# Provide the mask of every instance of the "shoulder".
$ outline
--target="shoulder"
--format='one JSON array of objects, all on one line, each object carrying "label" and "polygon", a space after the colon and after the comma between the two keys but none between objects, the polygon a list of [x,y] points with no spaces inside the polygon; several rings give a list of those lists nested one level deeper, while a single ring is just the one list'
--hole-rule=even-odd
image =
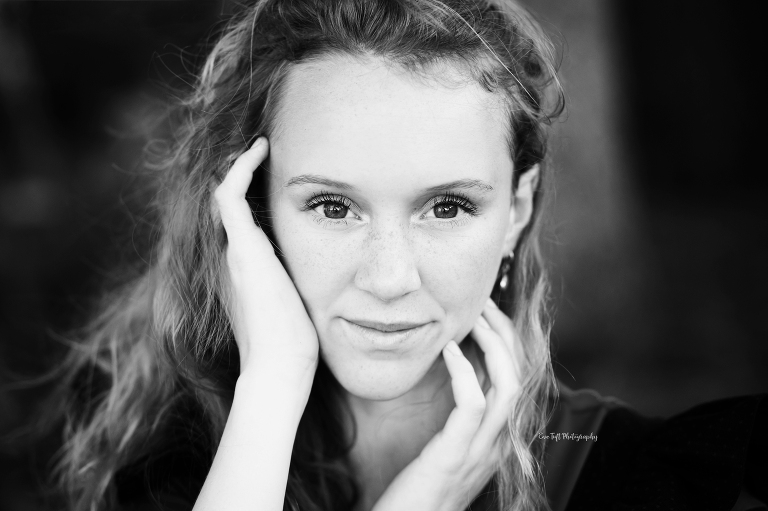
[{"label": "shoulder", "polygon": [[[620,413],[630,408],[625,403],[615,398],[602,396],[592,389],[573,390],[562,384],[558,384],[559,396],[554,407],[552,416],[546,428],[545,437],[544,471],[547,496],[553,511],[563,511],[576,485],[581,470],[601,435],[600,430],[605,419],[611,413],[614,417],[616,412]],[[646,427],[645,421],[634,425],[636,427]],[[648,427],[653,422],[649,420]]]},{"label": "shoulder", "polygon": [[[593,429],[597,432],[588,444],[575,441],[548,441],[546,452],[547,490],[554,511],[618,509],[688,509],[765,510],[768,499],[768,470],[765,465],[768,454],[768,441],[761,433],[768,430],[768,394],[737,397],[705,403],[668,418],[646,417],[619,400],[601,396],[593,391],[572,391],[566,389],[547,430],[554,432],[564,425],[583,429],[571,432],[589,436]],[[588,416],[580,423],[567,417]]]}]

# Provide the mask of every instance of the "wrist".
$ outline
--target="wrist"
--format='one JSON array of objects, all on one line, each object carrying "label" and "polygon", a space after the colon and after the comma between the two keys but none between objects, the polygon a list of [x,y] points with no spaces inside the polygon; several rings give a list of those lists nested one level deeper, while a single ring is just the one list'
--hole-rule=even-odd
[{"label": "wrist", "polygon": [[236,383],[236,393],[247,394],[266,390],[273,394],[278,394],[295,397],[308,395],[311,389],[317,364],[308,364],[304,366],[273,363],[254,363],[242,369]]},{"label": "wrist", "polygon": [[248,355],[240,348],[240,375],[268,374],[276,378],[292,381],[298,380],[305,381],[307,374],[312,380],[318,364],[319,353],[315,352],[313,356],[281,353],[262,349],[254,350]]},{"label": "wrist", "polygon": [[308,382],[296,379],[288,379],[286,375],[267,369],[260,371],[255,368],[250,372],[242,373],[236,382],[234,397],[230,411],[230,418],[249,425],[260,424],[268,417],[271,425],[281,424],[280,429],[276,434],[285,434],[296,429],[304,412],[310,394],[312,379],[304,377]]}]

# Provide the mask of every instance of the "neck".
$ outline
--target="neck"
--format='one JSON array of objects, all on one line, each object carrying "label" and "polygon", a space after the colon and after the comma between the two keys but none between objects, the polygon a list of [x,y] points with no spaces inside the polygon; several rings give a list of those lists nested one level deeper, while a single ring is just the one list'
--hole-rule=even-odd
[{"label": "neck", "polygon": [[[438,431],[442,429],[455,405],[452,392],[450,376],[441,355],[417,385],[400,397],[385,401],[368,400],[346,393],[345,397],[354,420],[357,434],[349,457],[358,479],[362,495],[357,510],[369,510],[396,476],[419,455],[424,447]],[[479,356],[480,352],[475,343],[468,339],[460,345],[465,355],[471,362],[482,384],[485,379],[485,372]]]}]

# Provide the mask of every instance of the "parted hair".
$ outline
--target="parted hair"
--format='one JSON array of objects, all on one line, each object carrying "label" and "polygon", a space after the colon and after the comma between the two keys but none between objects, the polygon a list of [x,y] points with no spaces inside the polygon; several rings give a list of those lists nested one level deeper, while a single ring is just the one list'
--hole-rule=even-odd
[{"label": "parted hair", "polygon": [[[329,56],[380,59],[426,77],[436,77],[447,64],[504,101],[508,118],[507,142],[514,165],[513,187],[521,175],[539,164],[541,175],[535,191],[533,216],[516,247],[507,291],[495,287],[493,294],[516,325],[523,348],[522,389],[503,433],[505,457],[494,477],[500,511],[547,509],[541,467],[544,445],[538,437],[549,419],[555,387],[549,348],[548,284],[538,241],[548,172],[545,163],[549,123],[562,112],[563,94],[556,73],[553,45],[532,16],[512,0],[260,0],[243,4],[217,35],[192,87],[169,105],[165,115],[172,134],[161,143],[148,144],[145,184],[153,190],[152,208],[157,230],[150,256],[127,282],[103,294],[89,324],[71,334],[75,345],[65,362],[64,381],[50,423],[63,424],[64,441],[54,471],[56,486],[71,510],[92,511],[115,508],[136,480],[167,508],[191,508],[212,461],[228,415],[239,370],[237,347],[222,301],[221,263],[227,237],[211,214],[212,190],[257,134],[269,136],[279,128],[279,114],[287,75],[294,65]],[[346,458],[351,446],[343,430],[346,409],[336,380],[321,360],[294,443],[284,510],[351,510],[359,493]],[[249,194],[256,218],[270,216],[258,199],[265,196],[266,173],[258,170]]]}]

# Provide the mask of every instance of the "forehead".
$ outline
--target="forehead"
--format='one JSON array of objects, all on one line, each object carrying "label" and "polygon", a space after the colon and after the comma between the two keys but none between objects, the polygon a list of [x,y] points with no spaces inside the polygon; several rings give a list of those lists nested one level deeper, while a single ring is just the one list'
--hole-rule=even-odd
[{"label": "forehead", "polygon": [[507,116],[503,101],[499,96],[488,92],[463,74],[454,66],[444,65],[430,74],[416,74],[380,59],[334,56],[300,64],[289,71],[276,117],[275,129],[271,137],[271,158],[280,162],[280,167],[294,169],[296,173],[313,170],[306,165],[320,165],[332,159],[333,163],[368,168],[372,166],[407,168],[450,166],[481,165],[495,167],[511,165],[506,139]]}]

